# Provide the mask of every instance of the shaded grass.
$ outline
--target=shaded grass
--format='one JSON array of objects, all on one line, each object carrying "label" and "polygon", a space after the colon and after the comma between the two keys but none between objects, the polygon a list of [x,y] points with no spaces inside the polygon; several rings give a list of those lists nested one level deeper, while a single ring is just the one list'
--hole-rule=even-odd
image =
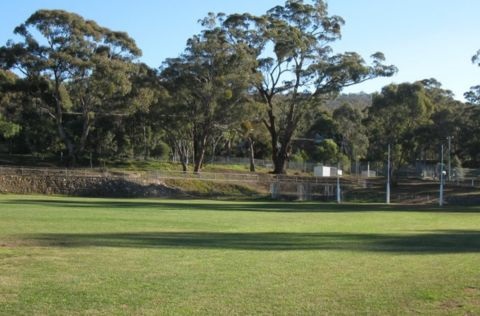
[{"label": "shaded grass", "polygon": [[210,249],[264,250],[268,251],[275,250],[289,251],[302,250],[334,250],[357,251],[391,252],[415,254],[446,253],[475,253],[480,252],[480,230],[476,231],[437,231],[406,235],[382,234],[306,233],[219,233],[197,232],[155,232],[95,234],[44,234],[32,235],[25,238],[32,240],[32,245],[47,247],[57,246],[62,247],[92,247],[165,248]]},{"label": "shaded grass", "polygon": [[209,200],[175,199],[96,199],[60,198],[56,199],[48,197],[38,196],[30,196],[27,198],[23,197],[17,199],[13,197],[2,202],[3,205],[30,205],[55,207],[64,208],[72,207],[79,208],[124,208],[135,209],[152,208],[189,211],[194,210],[246,212],[253,212],[257,213],[266,212],[307,213],[340,213],[345,212],[349,213],[364,212],[410,212],[433,213],[476,213],[480,214],[480,206],[475,205],[459,206],[450,206],[442,208],[430,205],[418,205],[367,203],[358,204],[346,203],[339,204],[333,203],[305,202],[284,202],[272,201],[268,199],[260,199],[253,201],[232,201]]},{"label": "shaded grass", "polygon": [[92,314],[115,314],[176,315],[180,314],[225,315],[261,314],[290,315],[294,314],[389,315],[412,314],[480,314],[480,215],[478,207],[437,209],[429,207],[370,205],[361,206],[295,202],[241,201],[93,199],[28,196],[0,196],[0,314],[48,314],[59,315]]}]

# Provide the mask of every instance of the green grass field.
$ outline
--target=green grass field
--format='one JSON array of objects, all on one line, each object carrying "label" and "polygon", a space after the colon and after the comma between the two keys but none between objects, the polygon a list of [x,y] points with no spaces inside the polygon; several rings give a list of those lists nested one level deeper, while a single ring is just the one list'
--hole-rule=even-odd
[{"label": "green grass field", "polygon": [[435,209],[371,205],[356,206],[297,202],[287,203],[263,201],[237,202],[195,200],[118,200],[5,195],[0,197],[0,315],[108,315],[112,314],[169,315],[188,314],[219,315],[272,314],[399,315],[410,314],[480,315],[480,207]]}]

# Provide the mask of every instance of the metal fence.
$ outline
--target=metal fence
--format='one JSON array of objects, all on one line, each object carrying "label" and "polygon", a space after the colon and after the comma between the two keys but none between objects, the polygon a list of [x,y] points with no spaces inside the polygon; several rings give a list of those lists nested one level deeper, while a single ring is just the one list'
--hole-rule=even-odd
[{"label": "metal fence", "polygon": [[[335,181],[335,177],[316,177],[312,175],[278,175],[266,173],[239,173],[231,172],[227,173],[209,172],[201,172],[197,173],[191,172],[161,170],[147,171],[123,171],[115,169],[97,168],[57,168],[35,167],[22,167],[0,166],[0,175],[46,176],[79,177],[100,177],[121,178],[149,180],[168,179],[182,179],[218,181],[229,182],[277,182],[300,183],[312,183],[316,184],[329,183]],[[475,186],[480,185],[480,169],[467,169],[463,168],[460,176],[453,177],[449,180],[445,176],[445,182],[462,186]],[[425,173],[412,167],[405,167],[399,171],[400,178],[413,178],[434,180],[439,181],[438,176],[430,176],[430,173]],[[354,181],[361,184],[370,178],[365,172],[357,175],[351,173],[348,181]]]},{"label": "metal fence", "polygon": [[[287,175],[280,175],[253,173],[214,173],[204,172],[198,173],[162,170],[145,172],[131,172],[101,169],[40,168],[0,166],[0,176],[21,176],[58,177],[66,179],[76,177],[120,179],[145,184],[158,184],[167,179],[177,179],[226,182],[226,183],[247,184],[251,183],[261,185],[270,196],[277,198],[287,198],[303,200],[336,200],[337,179],[333,177],[322,177]],[[374,200],[383,201],[384,195],[378,188],[383,187],[385,181],[381,178],[349,177],[344,177],[339,180],[341,188],[342,200],[361,200],[368,196]],[[468,174],[471,178],[455,179],[446,184],[461,187],[480,187],[480,179],[476,175],[478,170],[469,170],[464,174]],[[400,193],[397,198],[427,201],[433,201],[436,197],[430,194],[408,193],[408,198]],[[376,186],[376,190],[368,190]],[[433,181],[433,185],[439,181]],[[392,194],[392,200],[396,195]]]}]

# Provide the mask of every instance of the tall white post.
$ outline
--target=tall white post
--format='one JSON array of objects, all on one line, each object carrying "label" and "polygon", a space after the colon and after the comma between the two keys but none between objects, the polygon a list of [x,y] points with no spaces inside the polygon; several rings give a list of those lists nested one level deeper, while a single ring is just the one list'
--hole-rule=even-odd
[{"label": "tall white post", "polygon": [[340,173],[339,163],[337,163],[337,182],[336,189],[337,203],[341,203],[341,197],[340,180]]},{"label": "tall white post", "polygon": [[448,141],[448,173],[447,178],[448,176],[448,181],[450,181],[452,180],[451,175],[451,144],[452,136],[449,136],[447,137]]},{"label": "tall white post", "polygon": [[386,194],[386,203],[389,204],[390,204],[390,175],[391,171],[390,170],[391,168],[390,163],[391,155],[391,151],[390,144],[388,144],[388,150],[387,171],[387,175]]},{"label": "tall white post", "polygon": [[442,207],[443,205],[444,199],[443,195],[444,187],[444,171],[443,162],[444,150],[444,146],[442,143],[441,148],[441,157],[440,176],[440,183],[439,202],[439,206]]}]

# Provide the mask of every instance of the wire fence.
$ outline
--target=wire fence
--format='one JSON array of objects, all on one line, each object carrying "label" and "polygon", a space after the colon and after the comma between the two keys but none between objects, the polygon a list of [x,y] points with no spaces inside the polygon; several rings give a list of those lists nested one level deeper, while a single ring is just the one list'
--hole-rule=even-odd
[{"label": "wire fence", "polygon": [[329,177],[320,177],[293,175],[280,175],[256,173],[234,173],[200,172],[196,173],[192,172],[172,171],[165,170],[145,171],[126,171],[110,170],[103,168],[52,168],[20,167],[0,166],[0,175],[42,176],[51,177],[62,177],[66,178],[71,177],[106,178],[113,178],[134,179],[146,181],[154,181],[162,179],[176,179],[197,180],[230,182],[276,182],[301,183],[321,183],[330,182],[335,178]]},{"label": "wire fence", "polygon": [[[189,172],[162,170],[144,171],[124,171],[115,169],[99,168],[60,168],[0,166],[0,175],[44,176],[81,177],[102,177],[132,179],[154,180],[163,179],[184,179],[232,182],[273,182],[306,183],[327,183],[335,181],[336,176],[325,177],[309,175],[278,175],[266,173],[241,173],[229,172],[225,173],[213,172]],[[444,182],[462,186],[475,186],[480,185],[480,170],[463,168],[461,172],[462,176],[454,176],[449,180],[445,175]],[[417,170],[411,167],[401,169],[398,173],[399,178],[408,178],[427,179],[436,181],[440,180],[438,175],[422,173],[422,170]],[[369,174],[363,173],[357,175],[351,174],[346,177],[342,177],[343,181],[353,181],[361,184],[370,179],[379,178],[375,171],[376,177],[371,177],[372,173]]]},{"label": "wire fence", "polygon": [[[0,166],[0,176],[42,177],[59,178],[67,180],[77,178],[101,178],[104,184],[107,179],[119,179],[134,183],[147,185],[161,183],[167,179],[177,179],[207,181],[214,181],[239,184],[258,184],[265,188],[267,194],[274,198],[280,198],[304,200],[314,200],[335,201],[337,193],[337,185],[340,185],[341,199],[349,201],[368,201],[382,202],[386,199],[383,191],[385,180],[381,177],[354,177],[350,176],[338,178],[334,177],[323,177],[288,175],[277,175],[262,173],[222,173],[204,172],[198,173],[162,170],[152,171],[123,171],[102,169],[78,168],[73,169],[61,168],[44,168],[22,167]],[[414,185],[410,185],[410,192],[392,193],[392,200],[408,200],[429,203],[438,199],[437,194],[430,192],[416,192]],[[445,182],[450,187],[480,188],[480,179],[477,174],[477,170],[472,169],[465,172],[469,177],[457,178]],[[439,183],[439,179],[426,181],[435,188]]]}]

